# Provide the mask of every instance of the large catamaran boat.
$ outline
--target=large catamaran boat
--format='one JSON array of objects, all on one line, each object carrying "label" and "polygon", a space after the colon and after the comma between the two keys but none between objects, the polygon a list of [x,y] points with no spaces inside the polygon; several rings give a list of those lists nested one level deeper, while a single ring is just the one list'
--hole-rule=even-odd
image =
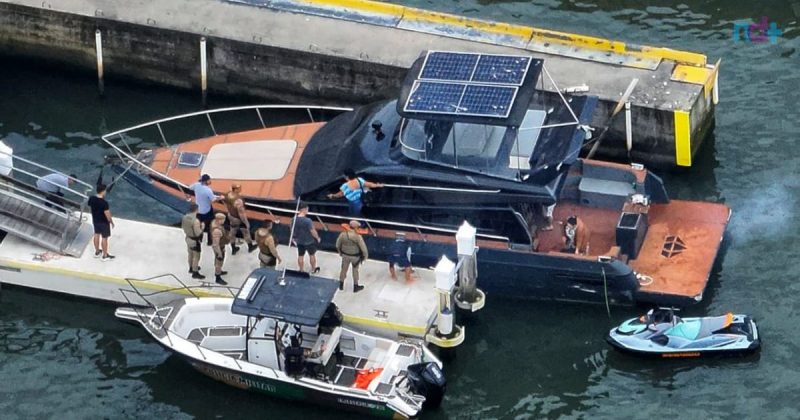
[{"label": "large catamaran boat", "polygon": [[[291,217],[300,199],[309,204],[324,247],[332,249],[348,213],[347,201],[327,199],[328,194],[339,190],[346,169],[353,169],[366,180],[387,184],[366,194],[364,221],[371,258],[387,259],[398,234],[412,244],[412,263],[432,266],[442,253],[455,257],[454,231],[464,219],[478,228],[479,270],[483,270],[481,287],[489,292],[516,297],[627,304],[641,301],[680,306],[701,301],[731,213],[723,204],[670,200],[661,179],[638,164],[625,165],[578,158],[590,132],[588,126],[597,98],[589,96],[562,97],[561,103],[546,103],[536,83],[555,83],[541,60],[521,56],[432,51],[423,53],[410,70],[397,100],[381,102],[351,110],[314,107],[244,107],[200,112],[159,120],[109,134],[102,138],[116,150],[115,169],[141,190],[176,209],[185,211],[187,187],[207,172],[213,178],[212,189],[225,194],[233,183],[241,184],[251,217],[283,221],[276,234],[287,241]],[[588,252],[564,252],[564,221],[575,215],[588,229]],[[266,123],[300,110],[310,122],[271,125]],[[250,112],[257,128],[223,130],[235,119],[240,122]],[[183,126],[181,142],[170,141],[176,125]],[[147,148],[148,130],[163,147]]]}]

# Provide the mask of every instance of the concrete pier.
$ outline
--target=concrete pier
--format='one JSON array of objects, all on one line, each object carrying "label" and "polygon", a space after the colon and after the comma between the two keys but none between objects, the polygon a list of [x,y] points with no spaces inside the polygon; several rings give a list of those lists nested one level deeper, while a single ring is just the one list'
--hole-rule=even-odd
[{"label": "concrete pier", "polygon": [[[585,84],[601,101],[592,125],[602,128],[628,85],[634,77],[640,80],[630,99],[633,137],[632,160],[662,167],[689,166],[706,133],[713,127],[718,65],[709,65],[704,55],[660,48],[633,45],[584,36],[471,19],[395,5],[359,0],[243,0],[239,3],[211,0],[116,1],[108,0],[0,0],[0,54],[33,57],[97,71],[96,30],[102,32],[104,76],[108,78],[128,78],[200,91],[205,81],[209,93],[240,94],[290,102],[321,104],[358,104],[395,96],[407,68],[424,49],[526,54],[542,58],[561,89]],[[624,114],[616,117],[600,150],[601,155],[627,158]],[[206,39],[207,76],[201,76],[201,56],[198,46],[202,37]],[[555,87],[545,77],[543,86],[556,100]]]}]

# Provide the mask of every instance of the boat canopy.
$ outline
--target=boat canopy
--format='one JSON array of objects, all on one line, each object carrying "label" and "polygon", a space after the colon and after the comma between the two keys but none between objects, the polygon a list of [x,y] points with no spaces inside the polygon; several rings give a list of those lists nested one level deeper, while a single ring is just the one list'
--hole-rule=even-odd
[{"label": "boat canopy", "polygon": [[[309,326],[316,326],[331,302],[338,287],[338,283],[329,279],[311,276],[307,273],[292,270],[288,270],[284,273],[263,267],[255,270],[250,274],[234,300],[231,311],[235,314],[264,318],[270,318],[294,324]],[[281,284],[281,276],[284,276],[284,285]]]}]

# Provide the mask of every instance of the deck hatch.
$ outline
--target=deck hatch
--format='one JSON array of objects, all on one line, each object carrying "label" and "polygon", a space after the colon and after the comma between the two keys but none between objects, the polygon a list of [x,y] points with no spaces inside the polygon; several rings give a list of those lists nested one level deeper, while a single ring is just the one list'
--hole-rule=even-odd
[{"label": "deck hatch", "polygon": [[670,258],[681,253],[687,248],[685,244],[678,236],[674,235],[668,235],[665,239],[663,247],[661,253],[661,255],[667,258]]},{"label": "deck hatch", "polygon": [[199,167],[203,160],[203,154],[196,152],[180,152],[178,160],[178,165],[185,167]]}]

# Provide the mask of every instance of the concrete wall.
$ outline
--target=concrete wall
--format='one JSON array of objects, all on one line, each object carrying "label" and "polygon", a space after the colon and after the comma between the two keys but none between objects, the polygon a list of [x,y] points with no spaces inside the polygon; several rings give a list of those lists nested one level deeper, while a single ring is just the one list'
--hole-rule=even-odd
[{"label": "concrete wall", "polygon": [[[102,32],[104,71],[107,78],[126,78],[200,91],[200,35],[166,29],[126,23],[108,19],[55,12],[50,10],[0,3],[0,54],[45,59],[96,72],[95,32],[98,28]],[[248,43],[207,36],[209,92],[260,97],[272,100],[324,105],[364,103],[396,95],[406,69],[308,52],[292,50],[254,43]]]}]

